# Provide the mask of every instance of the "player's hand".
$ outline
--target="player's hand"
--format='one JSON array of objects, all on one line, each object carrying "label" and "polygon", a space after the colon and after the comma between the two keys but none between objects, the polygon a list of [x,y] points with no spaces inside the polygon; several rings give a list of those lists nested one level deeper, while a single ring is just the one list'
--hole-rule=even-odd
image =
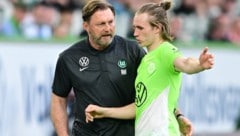
[{"label": "player's hand", "polygon": [[206,46],[200,55],[199,59],[200,63],[200,65],[201,65],[203,69],[211,69],[213,67],[214,63],[214,58],[213,54],[209,53],[208,52],[208,46],[207,48]]},{"label": "player's hand", "polygon": [[178,117],[177,121],[178,121],[180,132],[181,132],[183,136],[192,136],[193,130],[193,126],[189,119],[184,116],[179,116],[181,117]]},{"label": "player's hand", "polygon": [[85,110],[86,121],[87,123],[92,122],[93,122],[95,118],[103,118],[104,116],[104,108],[101,107],[96,105],[90,104],[90,106],[89,104]]}]

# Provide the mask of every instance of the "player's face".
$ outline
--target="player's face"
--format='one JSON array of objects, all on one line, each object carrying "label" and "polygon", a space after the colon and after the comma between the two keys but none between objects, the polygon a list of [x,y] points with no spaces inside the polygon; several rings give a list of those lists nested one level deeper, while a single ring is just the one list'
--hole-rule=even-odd
[{"label": "player's face", "polygon": [[136,14],[134,17],[133,22],[134,32],[134,36],[139,44],[143,47],[147,47],[152,45],[155,39],[155,38],[156,33],[155,32],[154,27],[149,24],[149,18],[148,14],[144,13],[142,14]]},{"label": "player's face", "polygon": [[94,13],[91,17],[89,22],[84,22],[83,26],[84,28],[88,33],[90,42],[93,47],[99,49],[103,49],[109,45],[112,41],[114,35],[115,29],[115,17],[113,13],[110,9],[105,9],[107,10],[99,10]]}]

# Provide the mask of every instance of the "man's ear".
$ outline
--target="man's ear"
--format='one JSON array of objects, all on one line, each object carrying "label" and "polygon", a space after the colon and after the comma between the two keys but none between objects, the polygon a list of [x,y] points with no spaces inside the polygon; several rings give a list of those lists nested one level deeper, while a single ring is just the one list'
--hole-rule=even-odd
[{"label": "man's ear", "polygon": [[87,22],[83,22],[83,24],[82,25],[84,30],[87,31],[88,29],[88,23]]},{"label": "man's ear", "polygon": [[162,24],[158,24],[155,28],[156,33],[162,33]]}]

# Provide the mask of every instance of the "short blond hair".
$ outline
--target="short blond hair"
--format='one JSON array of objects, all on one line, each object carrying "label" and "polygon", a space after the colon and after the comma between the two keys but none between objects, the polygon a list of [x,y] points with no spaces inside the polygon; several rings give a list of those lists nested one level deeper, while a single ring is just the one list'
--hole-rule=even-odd
[{"label": "short blond hair", "polygon": [[113,6],[105,0],[89,0],[83,8],[82,11],[82,17],[83,21],[88,21],[92,18],[91,17],[96,11],[101,10],[110,9],[113,13],[115,16],[115,10]]}]

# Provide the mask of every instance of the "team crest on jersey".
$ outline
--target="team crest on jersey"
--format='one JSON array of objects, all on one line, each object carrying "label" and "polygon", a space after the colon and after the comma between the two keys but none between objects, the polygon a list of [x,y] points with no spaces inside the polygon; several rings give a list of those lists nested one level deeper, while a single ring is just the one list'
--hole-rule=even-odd
[{"label": "team crest on jersey", "polygon": [[155,63],[151,63],[149,64],[147,69],[149,74],[153,73],[154,72],[156,68]]},{"label": "team crest on jersey", "polygon": [[125,68],[127,67],[127,63],[126,60],[122,59],[118,61],[118,65],[119,67],[124,69]]},{"label": "team crest on jersey", "polygon": [[127,64],[126,60],[122,59],[118,61],[118,66],[122,69],[120,70],[121,74],[122,75],[126,75],[127,73],[127,68],[126,70]]},{"label": "team crest on jersey", "polygon": [[139,82],[136,86],[136,92],[135,103],[137,107],[139,107],[146,101],[147,97],[147,89],[145,85],[141,82]]},{"label": "team crest on jersey", "polygon": [[84,56],[83,58],[82,56],[79,60],[80,69],[78,70],[81,72],[88,68],[89,62],[89,58]]}]

